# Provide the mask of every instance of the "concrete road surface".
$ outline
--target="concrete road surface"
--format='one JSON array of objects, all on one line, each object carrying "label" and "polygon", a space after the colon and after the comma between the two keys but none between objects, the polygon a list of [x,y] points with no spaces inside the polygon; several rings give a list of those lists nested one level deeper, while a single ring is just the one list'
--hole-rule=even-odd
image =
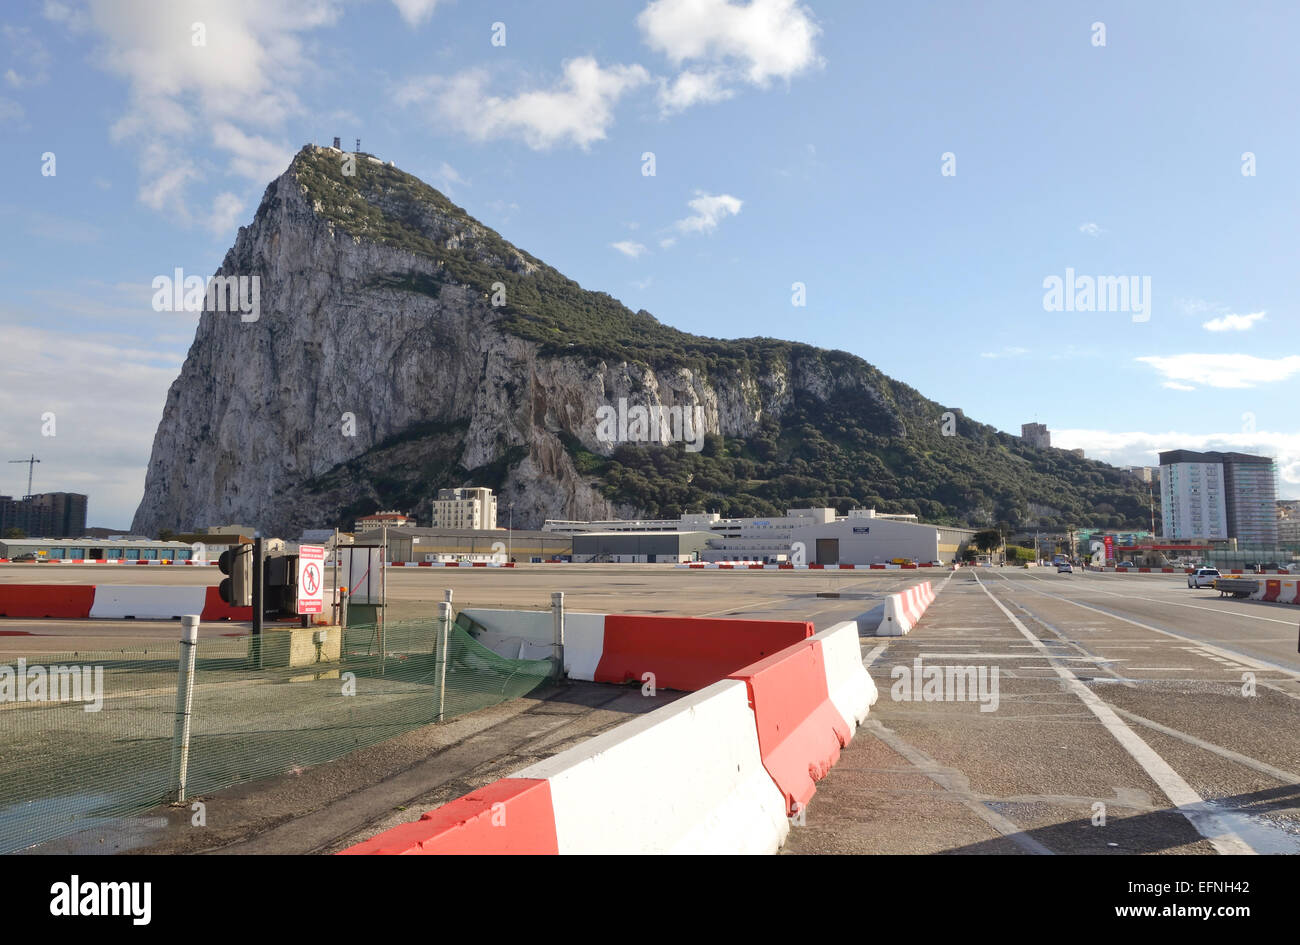
[{"label": "concrete road surface", "polygon": [[[863,637],[862,649],[882,697],[791,832],[786,853],[1300,853],[1300,657],[1296,652],[1300,608],[1220,598],[1211,590],[1188,590],[1183,575],[1057,574],[1049,570],[973,569],[953,574],[919,625],[903,638]],[[134,839],[105,836],[100,848],[190,851],[329,852],[400,822],[657,705],[629,689],[583,685],[550,688],[442,726],[429,726],[337,761],[207,797],[208,828],[192,828],[186,811],[157,811],[139,821]],[[390,617],[429,614],[449,587],[458,606],[547,607],[551,591],[564,590],[569,610],[807,619],[822,629],[871,609],[886,594],[920,580],[946,581],[949,572],[727,572],[646,566],[536,566],[513,569],[396,569],[389,572]],[[25,630],[51,634],[176,633],[175,627],[45,621]],[[42,577],[74,582],[143,582],[142,569],[42,568]],[[161,583],[216,583],[215,570],[158,568],[146,576]],[[0,646],[12,652],[47,638],[0,637]],[[95,848],[96,838],[79,837],[77,849]],[[0,567],[0,581],[13,580],[15,569]],[[952,669],[935,680],[926,667]],[[0,620],[0,633],[21,622]]]},{"label": "concrete road surface", "polygon": [[[828,775],[787,843],[787,853],[1300,853],[1300,660],[1296,652],[1300,608],[1218,598],[1212,591],[1190,591],[1181,576],[1064,575],[1034,570],[975,569],[958,573],[908,637],[862,641],[881,696],[864,728]],[[961,692],[948,667],[998,672],[996,694]],[[903,687],[929,667],[945,667],[943,682],[913,692]]]}]

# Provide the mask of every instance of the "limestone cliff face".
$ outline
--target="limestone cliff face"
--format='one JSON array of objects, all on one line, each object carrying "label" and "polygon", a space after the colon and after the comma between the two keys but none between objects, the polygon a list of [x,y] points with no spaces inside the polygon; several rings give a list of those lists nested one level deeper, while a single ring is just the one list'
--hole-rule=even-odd
[{"label": "limestone cliff face", "polygon": [[767,416],[779,416],[797,395],[824,400],[846,385],[863,386],[860,377],[838,374],[819,359],[778,360],[759,369],[722,368],[708,374],[684,365],[656,369],[643,362],[567,354],[507,327],[508,308],[493,305],[488,288],[460,275],[465,271],[502,273],[516,292],[526,292],[541,265],[444,201],[412,198],[413,178],[359,156],[356,175],[369,181],[364,202],[348,190],[351,180],[328,174],[347,157],[330,149],[306,148],[267,190],[252,224],[241,229],[218,274],[260,279],[258,320],[245,322],[238,312],[204,311],[184,367],[169,391],[153,446],[143,499],[131,527],[137,534],[241,521],[290,538],[306,527],[349,526],[349,517],[401,499],[415,512],[438,486],[475,482],[501,488],[500,510],[514,502],[514,526],[539,526],[546,517],[583,519],[635,515],[643,510],[611,504],[576,468],[563,438],[572,437],[593,453],[608,455],[613,447],[596,439],[597,410],[624,397],[636,405],[701,407],[708,432],[750,436]]}]

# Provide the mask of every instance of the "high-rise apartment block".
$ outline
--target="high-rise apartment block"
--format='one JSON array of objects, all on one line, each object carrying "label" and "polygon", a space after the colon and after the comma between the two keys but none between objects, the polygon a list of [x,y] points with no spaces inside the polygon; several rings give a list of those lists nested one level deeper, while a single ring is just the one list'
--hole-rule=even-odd
[{"label": "high-rise apartment block", "polygon": [[1241,543],[1275,546],[1278,540],[1276,501],[1276,463],[1272,458],[1239,453],[1175,451],[1160,452],[1161,498],[1165,538],[1237,539]]}]

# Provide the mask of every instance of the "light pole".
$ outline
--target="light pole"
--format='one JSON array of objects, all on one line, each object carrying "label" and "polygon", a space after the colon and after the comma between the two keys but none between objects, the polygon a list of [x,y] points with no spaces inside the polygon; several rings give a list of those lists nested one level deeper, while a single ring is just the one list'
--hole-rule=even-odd
[{"label": "light pole", "polygon": [[513,561],[512,552],[513,509],[513,501],[508,504],[509,515],[508,534],[508,562]]}]

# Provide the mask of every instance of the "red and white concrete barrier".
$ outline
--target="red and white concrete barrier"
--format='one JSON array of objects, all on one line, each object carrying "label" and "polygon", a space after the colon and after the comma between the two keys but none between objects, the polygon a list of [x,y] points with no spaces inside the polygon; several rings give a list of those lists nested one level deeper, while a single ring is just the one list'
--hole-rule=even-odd
[{"label": "red and white concrete barrier", "polygon": [[788,835],[790,815],[799,812],[815,792],[815,781],[827,773],[877,697],[876,689],[862,664],[856,622],[846,622],[789,646],[691,694],[428,813],[413,823],[401,825],[345,850],[345,854],[582,853],[773,853]]},{"label": "red and white concrete barrier", "polygon": [[[750,663],[755,662],[813,634],[812,622],[598,614],[565,612],[565,670],[570,679],[612,683],[643,682],[647,673],[652,674],[656,688],[695,691]],[[522,611],[466,609],[461,612],[485,629],[472,633],[480,643],[509,658],[542,659],[552,654],[553,617],[550,611]]]},{"label": "red and white concrete barrier", "polygon": [[396,568],[401,567],[481,567],[498,568],[502,567],[511,568],[515,567],[515,562],[463,562],[459,561],[447,562],[406,562],[394,561],[388,563],[388,567]]},{"label": "red and white concrete barrier", "polygon": [[931,582],[925,581],[901,592],[889,595],[885,603],[881,622],[875,633],[879,636],[900,636],[906,634],[920,619],[935,597]]},{"label": "red and white concrete barrier", "polygon": [[764,767],[755,720],[744,681],[724,679],[428,813],[416,823],[400,826],[346,850],[345,854],[410,853],[771,853],[779,849],[789,830],[784,799]]},{"label": "red and white concrete barrier", "polygon": [[1251,595],[1251,599],[1280,603],[1291,604],[1300,603],[1300,579],[1293,579],[1289,580],[1283,578],[1279,579],[1270,579],[1260,582],[1259,590]]},{"label": "red and white concrete barrier", "polygon": [[217,587],[181,587],[114,585],[0,585],[0,616],[13,618],[112,619],[169,619],[188,614],[199,614],[204,621],[227,619],[245,621],[252,619],[252,607],[234,608],[222,601]]}]

